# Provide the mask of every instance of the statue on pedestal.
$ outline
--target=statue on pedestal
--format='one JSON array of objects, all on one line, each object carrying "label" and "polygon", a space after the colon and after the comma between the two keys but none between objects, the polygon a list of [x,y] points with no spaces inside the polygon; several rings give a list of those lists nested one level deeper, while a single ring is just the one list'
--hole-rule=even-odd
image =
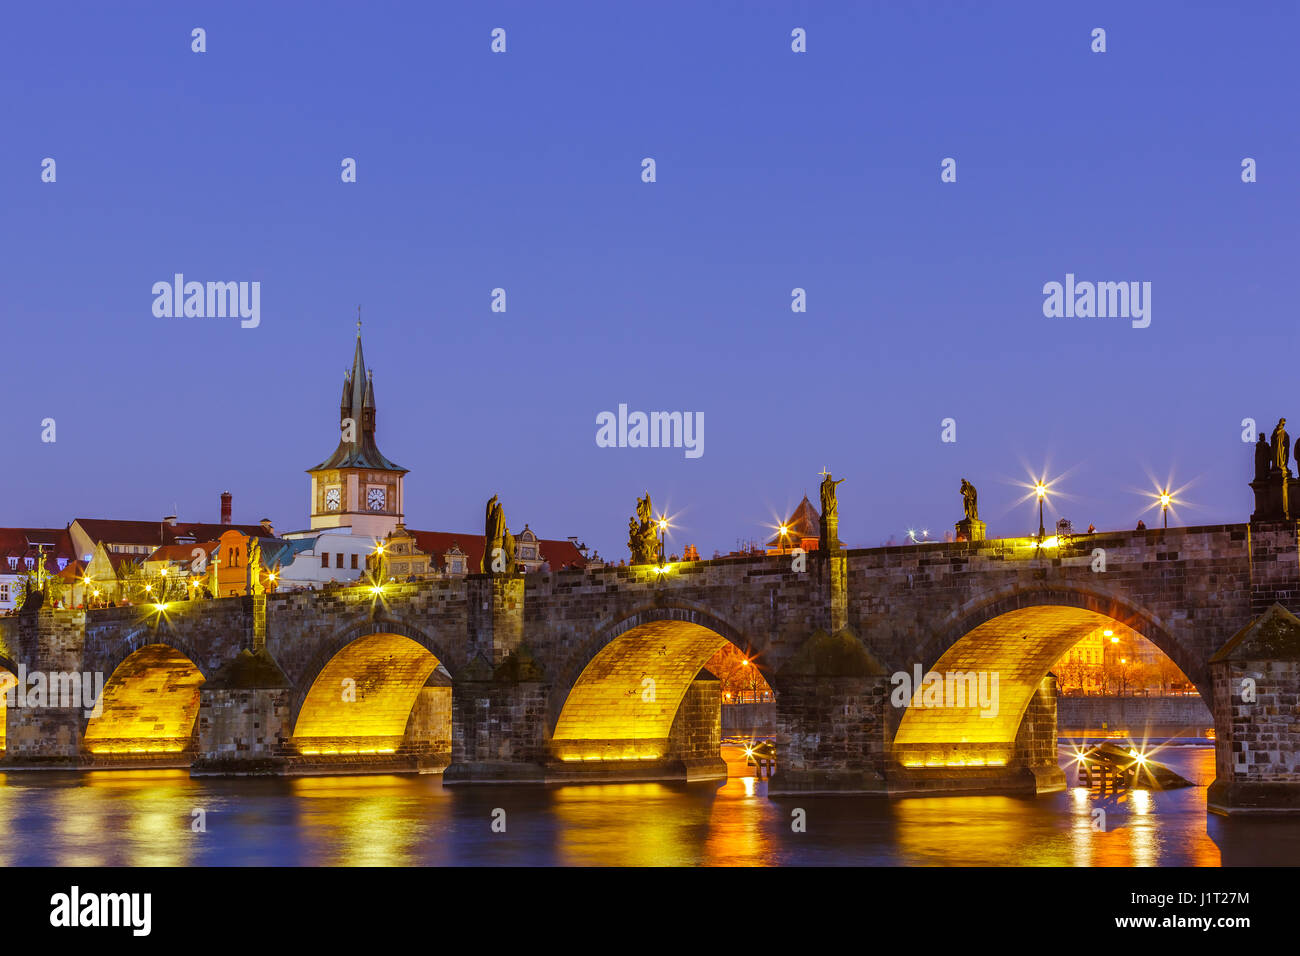
[{"label": "statue on pedestal", "polygon": [[1290,447],[1289,437],[1285,429],[1286,420],[1283,416],[1279,421],[1272,434],[1271,442],[1272,460],[1272,468],[1280,471],[1289,478],[1289,468],[1288,463]]},{"label": "statue on pedestal", "polygon": [[975,486],[963,477],[959,491],[962,495],[964,518],[955,525],[956,541],[969,542],[981,541],[985,539],[986,524],[978,518],[977,492]]},{"label": "statue on pedestal", "polygon": [[495,494],[487,503],[485,517],[484,551],[480,561],[480,572],[512,574],[516,573],[515,554],[515,538],[508,532],[503,507]]},{"label": "statue on pedestal", "polygon": [[1273,430],[1270,441],[1266,443],[1262,433],[1258,438],[1254,452],[1255,477],[1251,484],[1255,497],[1255,510],[1251,517],[1251,522],[1268,522],[1288,520],[1290,516],[1289,499],[1289,487],[1291,476],[1288,464],[1290,452],[1290,440],[1285,428],[1286,420],[1283,416]]},{"label": "statue on pedestal", "polygon": [[838,517],[837,486],[846,479],[835,481],[829,471],[823,469],[823,479],[820,485],[820,497],[821,507],[819,549],[823,551],[839,550],[841,542],[838,537]]},{"label": "statue on pedestal", "polygon": [[845,478],[835,482],[829,472],[824,472],[824,478],[820,485],[821,515],[823,521],[828,517],[838,517],[837,504],[837,485],[845,481]]},{"label": "statue on pedestal", "polygon": [[636,517],[629,519],[629,549],[631,553],[631,565],[653,563],[657,558],[658,545],[650,496],[647,492],[643,498],[637,498]]},{"label": "statue on pedestal", "polygon": [[1273,452],[1267,437],[1260,433],[1255,447],[1255,481],[1267,481],[1273,460]]},{"label": "statue on pedestal", "polygon": [[261,575],[262,566],[261,557],[260,542],[256,536],[250,536],[248,548],[248,554],[246,572],[246,594],[253,595],[261,595],[265,590]]}]

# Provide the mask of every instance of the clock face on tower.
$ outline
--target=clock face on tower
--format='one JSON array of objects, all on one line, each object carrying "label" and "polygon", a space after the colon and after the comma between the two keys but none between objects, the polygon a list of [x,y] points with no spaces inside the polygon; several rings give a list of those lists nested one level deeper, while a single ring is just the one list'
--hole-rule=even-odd
[{"label": "clock face on tower", "polygon": [[385,508],[386,500],[386,491],[382,488],[370,488],[367,493],[367,507],[372,511],[381,511]]},{"label": "clock face on tower", "polygon": [[327,510],[332,511],[339,511],[341,498],[339,487],[326,489],[325,500],[325,505]]}]

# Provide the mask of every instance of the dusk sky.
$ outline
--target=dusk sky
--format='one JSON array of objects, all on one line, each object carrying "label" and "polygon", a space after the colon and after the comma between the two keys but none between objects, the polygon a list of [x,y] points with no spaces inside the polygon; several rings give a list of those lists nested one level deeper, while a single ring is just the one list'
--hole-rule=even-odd
[{"label": "dusk sky", "polygon": [[[915,525],[941,537],[961,516],[960,479],[974,482],[990,537],[1036,531],[1037,514],[1017,483],[1045,470],[1070,497],[1055,504],[1077,527],[1132,528],[1157,480],[1188,487],[1173,525],[1247,521],[1253,453],[1240,437],[1246,416],[1267,432],[1285,414],[1300,437],[1300,351],[1296,347],[1300,129],[1296,123],[1298,5],[1272,2],[1221,11],[1111,3],[885,4],[294,4],[12,5],[0,35],[0,74],[12,96],[0,104],[0,268],[6,384],[0,526],[62,526],[76,517],[217,520],[219,492],[231,490],[238,523],[269,517],[281,532],[308,527],[308,475],[338,444],[338,399],[361,304],[366,361],[374,369],[380,449],[408,470],[406,523],[413,528],[481,533],[484,500],[499,493],[511,528],[581,538],[611,560],[627,557],[626,524],[642,491],[676,517],[670,550],[694,542],[704,557],[769,531],[829,469],[837,476],[844,544],[873,547]],[[188,280],[261,282],[260,326],[245,330],[235,318],[155,318],[151,287],[178,272]],[[596,415],[627,408],[704,413],[704,451],[596,447]],[[1044,317],[1043,285],[1080,280],[1151,282],[1151,320]],[[957,182],[939,181],[944,157],[957,160]],[[357,183],[340,181],[343,158],[356,158]],[[793,28],[807,30],[807,53],[791,52]],[[793,288],[807,290],[807,313],[791,312]],[[507,30],[507,53],[490,52],[495,27]],[[192,28],[206,29],[207,52],[191,52]],[[657,182],[641,182],[642,158],[655,158]],[[1258,182],[1242,183],[1244,157],[1258,162]],[[1090,51],[1093,28],[1106,29],[1106,53]],[[57,161],[57,182],[41,182],[43,158]],[[507,312],[490,311],[495,287],[507,290]],[[957,442],[940,441],[946,417],[957,420]],[[57,441],[41,442],[44,418],[56,419]]]}]

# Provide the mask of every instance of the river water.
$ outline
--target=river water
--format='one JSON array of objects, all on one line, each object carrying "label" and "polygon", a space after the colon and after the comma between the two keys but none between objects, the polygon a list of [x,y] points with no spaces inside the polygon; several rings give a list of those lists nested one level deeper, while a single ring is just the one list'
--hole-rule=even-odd
[{"label": "river water", "polygon": [[[0,866],[334,865],[1063,865],[1068,866],[1271,865],[1300,863],[1300,822],[1224,820],[1206,815],[1205,789],[1214,777],[1213,749],[1202,745],[1164,748],[1157,758],[1196,784],[1193,788],[1104,799],[1077,789],[1035,798],[992,796],[895,798],[815,797],[768,799],[764,782],[734,775],[723,784],[621,784],[554,787],[444,787],[438,775],[191,779],[185,771],[33,772],[0,774]],[[803,833],[791,828],[801,809],[807,825]]]}]

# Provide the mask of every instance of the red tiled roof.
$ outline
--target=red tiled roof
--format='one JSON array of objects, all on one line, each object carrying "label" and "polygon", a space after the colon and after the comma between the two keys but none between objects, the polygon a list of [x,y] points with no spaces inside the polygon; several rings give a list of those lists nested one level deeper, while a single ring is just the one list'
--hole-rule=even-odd
[{"label": "red tiled roof", "polygon": [[144,556],[137,554],[130,554],[110,551],[106,553],[108,559],[111,566],[115,572],[119,572],[123,564],[143,564]]},{"label": "red tiled roof", "polygon": [[[75,558],[72,542],[67,529],[0,528],[0,558],[15,557],[20,558],[38,557],[40,544],[46,546],[46,568],[53,573],[58,573],[57,560],[61,558],[70,561]],[[0,563],[0,573],[9,573],[8,562],[4,561]],[[24,562],[20,562],[17,570],[26,570]]]},{"label": "red tiled roof", "polygon": [[[472,573],[478,573],[484,548],[483,534],[461,534],[444,532],[407,530],[415,539],[417,548],[427,554],[435,555],[437,559],[435,563],[438,571],[446,567],[441,557],[455,545],[467,556],[467,569]],[[585,559],[572,542],[565,540],[538,539],[539,553],[553,571],[566,567],[585,567]]]},{"label": "red tiled roof", "polygon": [[235,530],[247,536],[262,538],[268,538],[275,537],[274,533],[267,530],[259,524],[255,525],[192,523],[179,522],[174,529],[174,536],[192,536],[198,541],[215,540],[228,531]]},{"label": "red tiled roof", "polygon": [[783,542],[780,532],[768,543],[768,547],[796,546],[804,538],[820,538],[820,515],[805,494],[799,505],[785,523],[789,533]]},{"label": "red tiled roof", "polygon": [[178,522],[174,525],[161,521],[150,521],[80,518],[75,520],[92,540],[109,544],[145,544],[159,546],[172,543],[180,536],[192,536],[200,540],[210,540],[229,530],[235,530],[247,535],[266,537],[273,536],[260,525],[231,525],[194,522]]},{"label": "red tiled roof", "polygon": [[177,544],[161,546],[144,559],[153,562],[161,561],[190,562],[193,558],[193,549],[202,548],[205,554],[211,556],[212,551],[218,547],[219,542],[214,540],[183,544]]},{"label": "red tiled roof", "polygon": [[57,572],[57,576],[71,583],[81,577],[87,567],[87,563],[79,560],[74,560],[68,563],[63,571]]}]

